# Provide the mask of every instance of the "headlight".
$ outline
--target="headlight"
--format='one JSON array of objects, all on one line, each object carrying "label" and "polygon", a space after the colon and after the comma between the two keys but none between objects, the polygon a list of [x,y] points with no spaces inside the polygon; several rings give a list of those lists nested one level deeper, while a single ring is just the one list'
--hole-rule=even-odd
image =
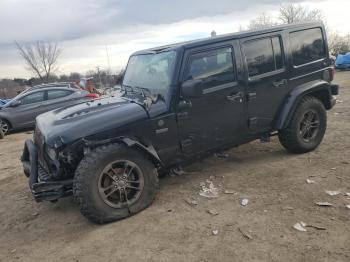
[{"label": "headlight", "polygon": [[55,160],[57,157],[57,153],[55,149],[50,147],[46,146],[46,152],[49,157],[53,160]]}]

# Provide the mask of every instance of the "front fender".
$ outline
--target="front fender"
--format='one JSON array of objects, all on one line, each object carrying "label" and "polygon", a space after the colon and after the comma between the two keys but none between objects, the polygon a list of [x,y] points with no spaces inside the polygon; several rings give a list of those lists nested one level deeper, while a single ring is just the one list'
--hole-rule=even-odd
[{"label": "front fender", "polygon": [[140,142],[135,139],[129,137],[121,136],[122,137],[117,137],[100,141],[96,141],[84,140],[86,146],[88,147],[92,147],[104,145],[112,143],[122,143],[129,147],[134,147],[140,150],[150,156],[153,162],[162,166],[163,166],[163,164],[157,153],[155,149],[152,145],[147,145],[147,146]]},{"label": "front fender", "polygon": [[[291,119],[292,115],[298,104],[304,96],[308,95],[315,94],[321,91],[327,93],[328,98],[330,105],[332,96],[330,88],[330,83],[326,81],[322,80],[314,80],[316,81],[309,82],[294,88],[288,96],[282,108],[282,109],[277,117],[277,121],[275,123],[274,129],[280,130],[286,127]],[[327,110],[328,109],[326,105]]]}]

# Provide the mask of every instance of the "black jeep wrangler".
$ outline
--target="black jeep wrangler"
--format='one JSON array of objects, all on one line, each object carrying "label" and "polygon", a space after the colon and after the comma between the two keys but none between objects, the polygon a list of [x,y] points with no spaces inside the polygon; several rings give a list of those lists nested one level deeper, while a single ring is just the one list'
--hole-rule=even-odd
[{"label": "black jeep wrangler", "polygon": [[320,23],[286,25],[257,31],[243,32],[165,46],[137,52],[130,57],[123,80],[121,97],[111,97],[98,99],[46,113],[37,118],[34,140],[26,140],[22,160],[25,174],[29,177],[30,188],[37,201],[53,201],[72,194],[79,204],[82,214],[97,223],[104,223],[127,217],[144,209],[152,203],[158,188],[158,174],[180,165],[188,163],[218,150],[223,150],[276,134],[284,148],[293,153],[304,153],[314,150],[321,142],[325,133],[327,121],[326,111],[335,105],[334,95],[338,95],[338,86],[331,83],[334,73],[329,56],[324,26]]}]

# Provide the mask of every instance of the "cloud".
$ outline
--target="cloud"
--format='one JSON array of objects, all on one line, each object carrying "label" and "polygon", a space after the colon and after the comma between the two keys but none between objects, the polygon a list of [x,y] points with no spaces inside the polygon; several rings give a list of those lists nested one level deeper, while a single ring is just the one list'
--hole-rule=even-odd
[{"label": "cloud", "polygon": [[0,33],[1,31],[0,45],[11,43],[15,40],[20,41],[50,40],[59,41],[74,39],[119,29],[146,24],[150,25],[179,22],[179,21],[201,17],[221,15],[230,13],[234,11],[244,11],[257,4],[279,4],[280,0],[260,0],[246,1],[218,0],[214,1],[210,0],[178,0],[174,1],[156,0],[139,1],[133,0],[2,0],[0,3]]}]

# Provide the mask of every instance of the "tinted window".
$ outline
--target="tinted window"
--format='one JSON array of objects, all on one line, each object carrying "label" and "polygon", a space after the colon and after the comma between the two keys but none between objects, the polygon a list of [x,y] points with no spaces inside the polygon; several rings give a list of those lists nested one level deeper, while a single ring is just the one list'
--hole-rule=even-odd
[{"label": "tinted window", "polygon": [[41,102],[44,100],[44,92],[35,92],[37,93],[33,93],[26,96],[22,98],[21,99],[21,103],[24,104],[29,104]]},{"label": "tinted window", "polygon": [[69,95],[72,94],[72,91],[64,90],[49,90],[48,93],[48,98],[49,100],[54,99],[61,98]]},{"label": "tinted window", "polygon": [[321,29],[319,28],[311,29],[300,31],[290,33],[290,38],[293,61],[294,65],[300,65],[321,59],[326,57],[324,42]]},{"label": "tinted window", "polygon": [[185,76],[185,80],[196,79],[200,79],[205,80],[204,83],[207,87],[211,87],[216,86],[234,81],[234,74],[232,52],[231,48],[227,48],[204,53],[195,54],[190,57],[190,62],[189,67]]},{"label": "tinted window", "polygon": [[280,41],[280,37],[273,37],[271,38],[265,38],[256,40],[248,41],[243,44],[244,50],[245,55],[248,67],[249,77],[262,74],[274,71],[283,68],[283,60]]}]

